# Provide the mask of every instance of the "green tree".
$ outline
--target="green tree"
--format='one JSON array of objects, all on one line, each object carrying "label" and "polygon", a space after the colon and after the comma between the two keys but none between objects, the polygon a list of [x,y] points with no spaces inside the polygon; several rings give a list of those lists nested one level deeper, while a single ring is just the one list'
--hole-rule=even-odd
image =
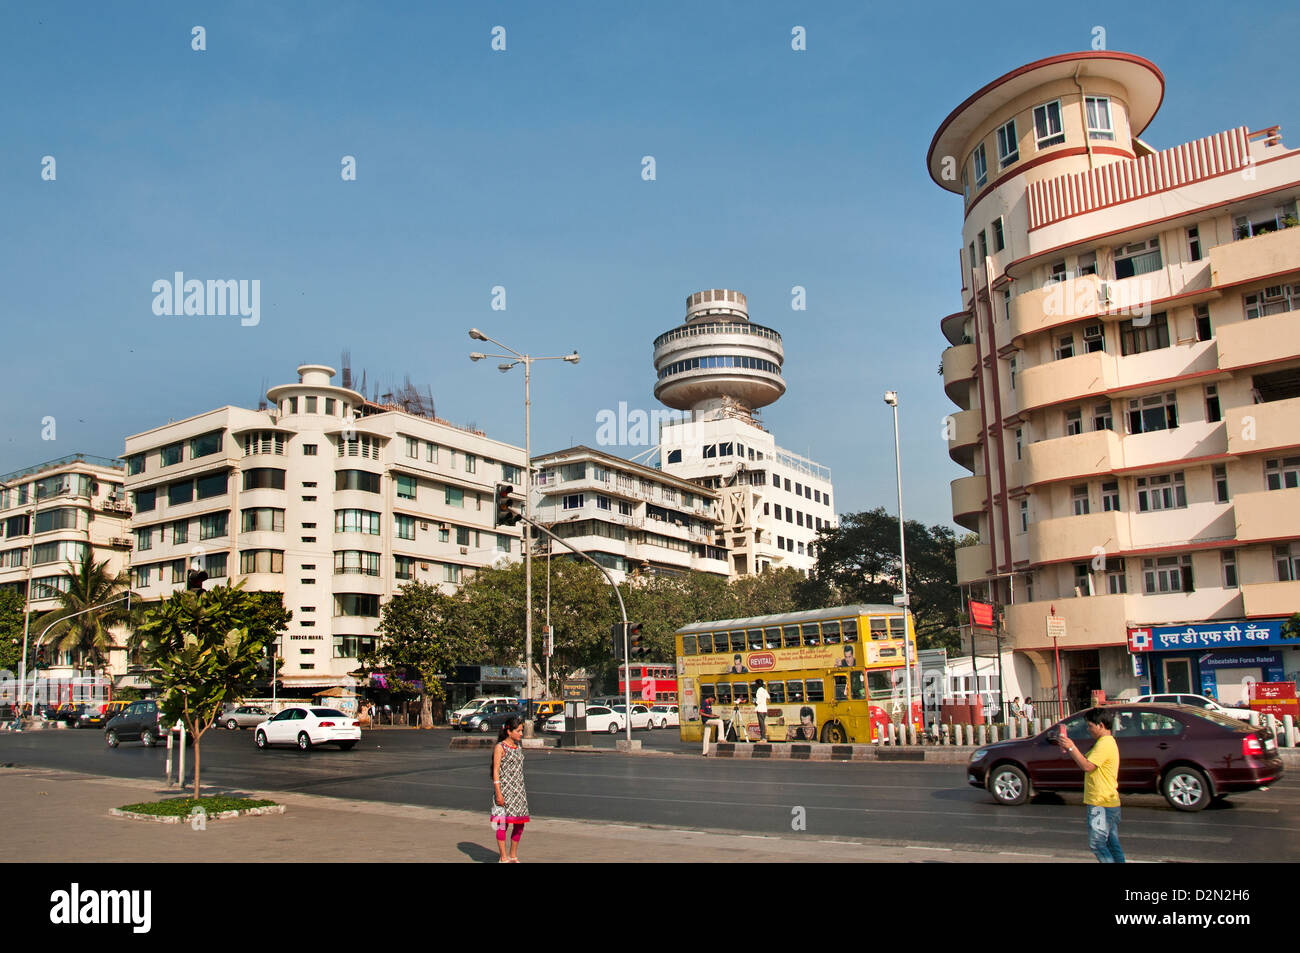
[{"label": "green tree", "polygon": [[[822,605],[839,605],[855,603],[891,604],[894,596],[901,594],[897,518],[879,508],[869,511],[844,515],[839,526],[819,532],[817,563],[804,594],[820,593],[826,600]],[[906,521],[905,530],[909,596],[920,648],[944,647],[953,650],[959,649],[962,602],[956,579],[954,532],[943,525],[927,527],[917,521]]]},{"label": "green tree", "polygon": [[[23,645],[23,626],[24,600],[22,595],[14,590],[0,590],[0,670],[16,672],[20,670]],[[29,645],[29,658],[34,654]]]},{"label": "green tree", "polygon": [[223,705],[249,694],[266,666],[267,647],[285,630],[292,614],[283,608],[281,594],[244,592],[242,580],[237,586],[221,586],[205,592],[180,591],[149,609],[138,629],[138,641],[147,665],[151,667],[148,678],[160,695],[160,706],[165,724],[181,721],[194,741],[194,798],[200,797],[201,737],[213,724]]},{"label": "green tree", "polygon": [[78,669],[89,667],[92,673],[106,668],[113,639],[110,628],[128,625],[132,622],[132,612],[125,598],[129,591],[129,578],[125,570],[114,575],[107,571],[108,559],[96,564],[91,547],[86,547],[80,559],[68,562],[62,578],[66,580],[66,589],[57,589],[55,594],[60,606],[41,616],[37,623],[38,631],[52,625],[46,637],[59,652],[71,652],[76,656]]}]

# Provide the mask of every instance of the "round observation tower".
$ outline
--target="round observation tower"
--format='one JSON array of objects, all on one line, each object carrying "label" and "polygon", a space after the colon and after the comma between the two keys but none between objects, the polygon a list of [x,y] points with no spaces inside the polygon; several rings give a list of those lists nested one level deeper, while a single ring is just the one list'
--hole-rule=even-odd
[{"label": "round observation tower", "polygon": [[772,403],[786,391],[781,372],[784,356],[781,336],[775,330],[752,323],[748,316],[746,295],[734,290],[712,289],[689,295],[684,323],[656,337],[652,356],[657,375],[654,396],[672,409],[702,412],[735,403],[751,411]]}]

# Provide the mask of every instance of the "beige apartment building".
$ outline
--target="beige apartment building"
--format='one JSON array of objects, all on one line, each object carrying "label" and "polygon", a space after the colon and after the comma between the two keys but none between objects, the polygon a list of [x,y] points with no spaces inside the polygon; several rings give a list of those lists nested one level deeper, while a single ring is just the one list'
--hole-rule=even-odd
[{"label": "beige apartment building", "polygon": [[159,599],[185,586],[187,566],[196,558],[210,577],[206,587],[242,579],[251,591],[280,591],[294,616],[278,647],[286,692],[301,694],[345,684],[357,665],[357,652],[377,639],[380,608],[407,582],[420,581],[453,589],[478,568],[521,558],[519,527],[494,527],[494,487],[500,481],[522,486],[524,449],[488,438],[485,434],[395,406],[367,401],[360,392],[332,384],[333,367],[302,365],[296,382],[270,388],[267,409],[253,410],[227,406],[125,438],[126,485],[133,502],[133,584],[146,599]]},{"label": "beige apartment building", "polygon": [[[1004,74],[970,96],[943,121],[929,148],[928,166],[935,183],[965,198],[960,261],[961,309],[941,319],[943,387],[956,407],[948,422],[949,456],[970,473],[952,482],[953,519],[979,537],[957,553],[958,582],[969,595],[1002,603],[1012,646],[1036,698],[1055,697],[1056,679],[1048,616],[1063,620],[1061,689],[1068,703],[1081,704],[1092,690],[1188,691],[1240,702],[1250,681],[1294,680],[1300,661],[1281,623],[1300,608],[1300,226],[1300,151],[1284,147],[1277,127],[1251,123],[1162,149],[1139,139],[1165,97],[1165,79],[1155,64],[1132,54],[1098,51],[1053,56]],[[1249,79],[1242,78],[1243,111],[1249,113]]]},{"label": "beige apartment building", "polygon": [[[57,591],[67,591],[68,561],[78,562],[89,548],[96,562],[107,562],[106,571],[114,576],[127,567],[131,542],[127,526],[130,514],[123,486],[124,469],[120,461],[78,453],[0,476],[0,587],[26,596],[30,585],[30,611],[40,614],[58,608]],[[41,673],[57,679],[83,674],[74,668],[77,661],[72,652],[59,652],[47,644],[48,668]],[[123,676],[127,669],[125,629],[118,631],[108,659],[108,675]],[[29,631],[33,645],[40,632],[38,627]]]}]

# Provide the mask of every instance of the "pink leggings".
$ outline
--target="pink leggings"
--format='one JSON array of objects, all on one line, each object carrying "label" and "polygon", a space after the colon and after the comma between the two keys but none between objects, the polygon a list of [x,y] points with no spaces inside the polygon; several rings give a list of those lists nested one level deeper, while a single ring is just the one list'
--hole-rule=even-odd
[{"label": "pink leggings", "polygon": [[[517,823],[512,825],[511,840],[517,844],[521,839],[524,827],[523,823]],[[506,824],[503,823],[497,828],[496,837],[499,842],[504,842],[506,839]]]}]

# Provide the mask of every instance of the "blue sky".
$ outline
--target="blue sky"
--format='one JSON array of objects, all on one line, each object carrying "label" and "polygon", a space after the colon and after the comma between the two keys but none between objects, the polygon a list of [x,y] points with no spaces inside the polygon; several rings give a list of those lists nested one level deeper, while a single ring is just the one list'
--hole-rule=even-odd
[{"label": "blue sky", "polygon": [[[1143,138],[1158,149],[1238,125],[1291,127],[1296,118],[1295,74],[1276,38],[1298,34],[1297,11],[1185,3],[1175,13],[1103,2],[1060,12],[1037,4],[1005,5],[976,20],[969,4],[607,3],[230,4],[8,5],[1,16],[0,260],[4,260],[1,473],[76,451],[118,456],[126,435],[225,404],[255,406],[263,385],[290,381],[299,362],[333,364],[350,347],[354,370],[431,387],[439,415],[522,445],[522,379],[467,360],[469,326],[536,355],[581,350],[581,365],[541,364],[534,375],[534,452],[594,442],[599,410],[654,407],[651,340],[681,320],[688,293],[717,286],[745,291],[753,319],[783,332],[788,393],[763,415],[780,444],[833,468],[839,512],[895,505],[891,419],[880,393],[900,391],[906,515],[950,525],[948,481],[964,474],[945,454],[938,318],[957,309],[960,200],[929,181],[923,158],[935,129],[952,108],[987,81],[1032,60],[1090,46],[1094,25],[1106,27],[1108,47],[1151,58],[1167,76],[1165,103]],[[243,328],[237,318],[155,316],[152,283],[173,275],[261,281],[261,323]],[[807,288],[807,311],[791,310],[792,286]],[[807,29],[807,51],[791,51],[791,28]],[[341,180],[342,156],[356,157],[357,181]],[[192,26],[206,28],[206,51],[191,50]],[[506,27],[506,52],[490,49],[494,26]],[[45,155],[57,160],[56,181],[40,178]],[[644,155],[655,157],[657,180],[641,179]],[[55,417],[57,440],[42,441],[42,419]],[[496,285],[506,287],[506,311],[491,310]]]}]

